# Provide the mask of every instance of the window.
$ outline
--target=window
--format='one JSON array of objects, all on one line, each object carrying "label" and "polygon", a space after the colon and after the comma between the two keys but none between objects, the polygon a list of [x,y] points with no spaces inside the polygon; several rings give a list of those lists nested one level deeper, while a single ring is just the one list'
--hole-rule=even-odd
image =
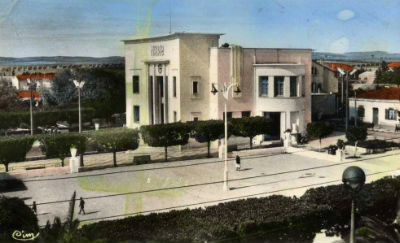
[{"label": "window", "polygon": [[139,93],[139,76],[135,75],[134,77],[133,75],[133,93]]},{"label": "window", "polygon": [[193,95],[197,95],[199,92],[199,85],[198,81],[193,81],[192,88]]},{"label": "window", "polygon": [[274,86],[275,96],[283,96],[284,77],[282,76],[275,76],[274,79]]},{"label": "window", "polygon": [[392,108],[388,108],[390,109],[386,109],[385,112],[385,119],[388,120],[394,120],[396,119],[395,115],[396,116],[395,110]]},{"label": "window", "polygon": [[251,113],[250,111],[242,111],[242,117],[250,117]]},{"label": "window", "polygon": [[297,77],[295,76],[291,76],[290,79],[290,97],[296,97],[297,95]]},{"label": "window", "polygon": [[[232,119],[232,112],[227,112],[227,118],[228,120]],[[223,112],[223,121],[225,118],[225,112]]]},{"label": "window", "polygon": [[176,78],[174,75],[173,80],[173,97],[176,97]]},{"label": "window", "polygon": [[198,121],[200,119],[198,117],[194,117],[193,120],[194,121]]},{"label": "window", "polygon": [[259,79],[259,96],[268,96],[268,77],[266,76],[260,76]]},{"label": "window", "polygon": [[177,112],[175,111],[174,110],[173,115],[174,122],[177,122]]},{"label": "window", "polygon": [[134,106],[134,121],[135,123],[139,123],[140,121],[140,107],[138,106]]}]

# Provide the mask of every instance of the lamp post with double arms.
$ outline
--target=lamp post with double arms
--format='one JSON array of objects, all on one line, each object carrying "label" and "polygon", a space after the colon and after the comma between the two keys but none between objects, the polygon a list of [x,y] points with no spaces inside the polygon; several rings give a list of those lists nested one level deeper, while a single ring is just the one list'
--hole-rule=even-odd
[{"label": "lamp post with double arms", "polygon": [[83,87],[85,83],[85,81],[83,81],[73,80],[73,82],[78,91],[78,104],[79,120],[79,133],[83,132],[82,131],[82,127],[81,112],[81,90]]},{"label": "lamp post with double arms", "polygon": [[352,200],[351,205],[351,220],[350,227],[350,243],[355,243],[355,210],[355,197],[357,194],[361,189],[365,182],[366,178],[364,171],[359,167],[355,166],[350,166],[344,170],[342,177],[342,182],[344,183],[345,187],[351,191]]},{"label": "lamp post with double arms", "polygon": [[216,96],[216,93],[220,92],[223,94],[224,100],[224,151],[225,149],[224,156],[224,181],[223,188],[224,192],[229,190],[228,181],[228,162],[227,164],[228,158],[227,159],[228,149],[228,144],[227,140],[228,136],[228,132],[227,111],[227,103],[229,99],[229,91],[234,85],[235,87],[234,92],[236,93],[240,93],[241,91],[237,85],[233,84],[232,80],[231,82],[227,83],[224,83],[223,88],[219,89],[214,85],[216,84],[212,84],[212,88],[211,93]]},{"label": "lamp post with double arms", "polygon": [[[355,74],[355,72],[359,69],[354,68],[351,72],[345,71],[341,68],[338,68],[339,73],[341,74],[343,79],[342,84],[342,98],[343,96],[343,81],[346,80],[346,90],[345,111],[345,128],[346,132],[348,130],[349,112],[349,102],[348,98],[349,88],[349,80],[351,75]],[[343,97],[342,100],[343,102]]]}]

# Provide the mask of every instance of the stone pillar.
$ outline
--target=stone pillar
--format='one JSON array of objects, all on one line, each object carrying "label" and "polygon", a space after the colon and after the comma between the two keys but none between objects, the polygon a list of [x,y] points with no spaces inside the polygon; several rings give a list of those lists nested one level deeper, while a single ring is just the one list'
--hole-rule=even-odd
[{"label": "stone pillar", "polygon": [[156,75],[156,68],[154,64],[152,64],[153,68],[153,120],[154,124],[158,124],[159,123],[158,116],[158,97],[159,99],[158,90],[158,85]]},{"label": "stone pillar", "polygon": [[273,96],[274,98],[274,76],[268,76],[268,97],[272,98]]},{"label": "stone pillar", "polygon": [[168,115],[169,111],[168,106],[168,78],[166,70],[166,64],[163,64],[163,73],[164,91],[164,115],[164,123],[168,123]]},{"label": "stone pillar", "polygon": [[289,76],[285,76],[284,79],[283,94],[284,97],[290,97],[290,78]]}]

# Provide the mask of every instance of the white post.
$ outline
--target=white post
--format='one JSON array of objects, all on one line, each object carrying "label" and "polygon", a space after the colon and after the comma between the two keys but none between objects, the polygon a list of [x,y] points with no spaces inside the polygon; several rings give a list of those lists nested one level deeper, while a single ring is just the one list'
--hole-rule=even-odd
[{"label": "white post", "polygon": [[83,132],[82,131],[81,115],[81,96],[80,98],[81,94],[81,89],[78,85],[78,104],[79,120],[79,133]]},{"label": "white post", "polygon": [[[227,161],[228,163],[227,156],[228,151],[227,134],[227,104],[228,98],[227,96],[225,101],[224,108],[224,119],[225,117],[224,126],[225,133],[224,142],[225,147],[224,162],[224,183],[223,187],[224,191],[228,191],[229,190],[228,183],[228,166]],[[228,91],[226,89],[226,95]]]}]

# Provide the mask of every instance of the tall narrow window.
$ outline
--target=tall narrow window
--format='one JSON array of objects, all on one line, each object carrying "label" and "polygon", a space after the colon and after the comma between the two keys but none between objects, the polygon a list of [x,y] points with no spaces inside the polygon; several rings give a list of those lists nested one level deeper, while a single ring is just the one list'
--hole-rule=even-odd
[{"label": "tall narrow window", "polygon": [[133,93],[139,93],[139,76],[135,75],[134,77],[133,75]]},{"label": "tall narrow window", "polygon": [[193,81],[192,89],[193,93],[193,95],[197,95],[199,92],[199,86],[198,88],[199,84],[198,81]]},{"label": "tall narrow window", "polygon": [[245,117],[250,117],[251,112],[249,111],[242,111],[242,118]]},{"label": "tall narrow window", "polygon": [[174,122],[177,122],[177,113],[175,110],[173,113],[174,118]]},{"label": "tall narrow window", "polygon": [[173,97],[176,97],[176,92],[177,94],[176,89],[176,78],[174,75],[173,80]]},{"label": "tall narrow window", "polygon": [[134,108],[134,121],[135,123],[139,123],[140,121],[140,107],[135,105]]},{"label": "tall narrow window", "polygon": [[292,97],[296,97],[297,95],[297,77],[295,76],[291,76],[290,79],[290,96]]},{"label": "tall narrow window", "polygon": [[275,76],[274,79],[274,87],[275,95],[273,96],[283,96],[284,77],[282,76]]},{"label": "tall narrow window", "polygon": [[259,79],[259,96],[268,96],[268,76],[260,76]]}]

